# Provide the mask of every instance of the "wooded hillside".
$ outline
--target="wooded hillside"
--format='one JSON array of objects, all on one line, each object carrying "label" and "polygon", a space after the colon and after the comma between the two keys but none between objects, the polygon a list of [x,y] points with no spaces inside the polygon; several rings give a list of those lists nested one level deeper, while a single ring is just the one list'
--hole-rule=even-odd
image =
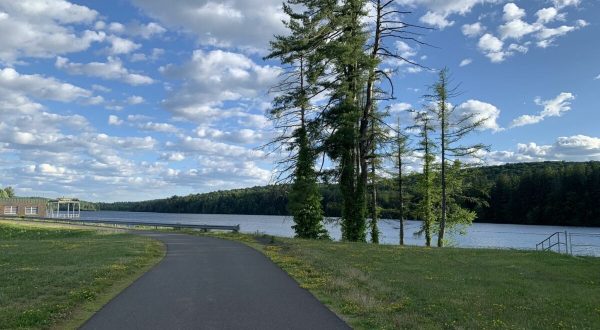
[{"label": "wooded hillside", "polygon": [[[477,212],[477,222],[587,226],[600,226],[600,162],[540,162],[538,163],[522,163],[483,167],[468,170],[468,197],[480,197],[489,205],[477,205],[464,200],[465,206]],[[236,214],[271,215],[288,215],[287,204],[287,193],[290,187],[286,185],[266,186],[173,197],[163,199],[135,202],[97,203],[97,209],[102,210],[179,213]],[[390,180],[383,180],[378,189],[379,196],[378,200],[382,218],[395,218],[396,213],[397,195],[394,183]],[[321,184],[320,188],[323,196],[323,208],[327,216],[340,216],[342,199],[337,186]],[[405,177],[408,206],[408,219],[415,219],[415,206],[418,201],[414,192],[415,183],[419,174],[412,174]]]}]

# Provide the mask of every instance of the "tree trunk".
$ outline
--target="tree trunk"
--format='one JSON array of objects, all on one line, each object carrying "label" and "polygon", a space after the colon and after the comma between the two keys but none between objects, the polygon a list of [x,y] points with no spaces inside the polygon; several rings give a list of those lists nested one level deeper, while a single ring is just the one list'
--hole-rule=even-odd
[{"label": "tree trunk", "polygon": [[441,219],[440,223],[437,243],[438,247],[442,247],[444,238],[447,213],[446,186],[446,135],[447,131],[446,116],[446,85],[445,76],[442,76],[440,90],[438,91],[440,98],[441,135],[441,184],[442,188],[441,215]]},{"label": "tree trunk", "polygon": [[372,243],[379,243],[379,231],[377,222],[378,218],[377,205],[377,193],[375,175],[375,166],[374,161],[371,165],[372,184],[371,193],[371,239]]},{"label": "tree trunk", "polygon": [[425,154],[424,174],[425,186],[425,210],[424,215],[425,229],[426,245],[427,247],[431,246],[431,195],[430,164],[430,155],[428,134],[427,130],[428,128],[426,123],[425,128],[426,135],[425,136],[424,152]]},{"label": "tree trunk", "polygon": [[[376,79],[375,68],[374,64],[370,69],[365,91],[366,99],[360,121],[359,136],[360,180],[358,184],[362,187],[367,187],[368,183],[368,176],[369,170],[368,158],[372,156],[371,162],[372,166],[371,171],[374,175],[375,152],[374,134],[369,137],[369,125],[373,130],[373,121],[372,117],[374,104],[373,100],[374,94],[374,88]],[[381,35],[381,13],[382,9],[380,1],[377,1],[377,8],[375,32],[373,48],[370,55],[373,61],[377,56]],[[377,230],[376,215],[376,207],[374,204],[371,211],[372,212],[371,225],[371,235],[373,240],[374,234],[373,230]],[[375,186],[372,187],[372,204],[376,203],[376,197]],[[377,234],[377,242],[378,240],[378,232]]]},{"label": "tree trunk", "polygon": [[402,166],[402,154],[404,151],[403,149],[400,131],[400,125],[398,122],[398,180],[399,202],[399,226],[400,230],[399,235],[399,244],[404,246],[404,202],[403,189]]},{"label": "tree trunk", "polygon": [[374,139],[375,141],[375,134],[374,121],[371,124],[371,174],[371,223],[370,227],[371,231],[371,239],[372,243],[379,244],[379,233],[377,221],[378,220],[377,203],[376,174],[376,166],[375,149],[376,145]]}]

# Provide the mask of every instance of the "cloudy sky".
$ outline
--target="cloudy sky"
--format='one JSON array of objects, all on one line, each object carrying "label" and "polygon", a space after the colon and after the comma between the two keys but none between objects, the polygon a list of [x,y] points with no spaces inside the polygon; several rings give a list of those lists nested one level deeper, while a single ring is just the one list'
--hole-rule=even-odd
[{"label": "cloudy sky", "polygon": [[[75,196],[94,201],[136,200],[267,184],[272,180],[273,158],[257,149],[274,135],[271,125],[264,115],[270,104],[269,88],[277,81],[280,70],[277,61],[262,61],[272,35],[284,33],[280,0],[134,0],[128,1],[0,0],[0,186],[13,186],[19,196]],[[423,32],[422,39],[435,47],[400,42],[390,45],[401,55],[431,68],[448,67],[463,93],[451,102],[464,111],[477,111],[489,117],[484,129],[471,139],[491,144],[492,150],[484,156],[489,164],[541,160],[600,160],[600,25],[600,2],[593,0],[533,0],[512,2],[497,0],[397,0],[401,8],[413,11],[404,20],[436,29]],[[402,116],[408,108],[419,107],[424,88],[435,80],[434,72],[400,64],[394,78],[396,99],[388,105],[393,116]]]}]

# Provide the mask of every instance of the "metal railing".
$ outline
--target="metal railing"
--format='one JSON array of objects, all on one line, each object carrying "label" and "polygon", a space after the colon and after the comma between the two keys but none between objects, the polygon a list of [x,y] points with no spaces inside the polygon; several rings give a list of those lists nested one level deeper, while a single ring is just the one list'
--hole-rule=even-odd
[{"label": "metal railing", "polygon": [[577,255],[600,256],[600,233],[589,233],[569,232],[566,231],[562,232],[556,232],[536,245],[536,250],[543,251],[549,251],[573,255]]},{"label": "metal railing", "polygon": [[569,250],[569,254],[574,255],[585,255],[600,256],[600,233],[568,233]]},{"label": "metal railing", "polygon": [[[555,251],[559,253],[563,252],[566,253],[569,251],[568,248],[567,231],[563,232],[556,232],[552,234],[547,238],[542,241],[536,245],[536,250],[547,251]],[[561,242],[561,236],[565,236]],[[564,248],[560,248],[564,246]]]},{"label": "metal railing", "polygon": [[211,230],[229,230],[235,232],[239,232],[240,228],[240,225],[219,225],[197,224],[166,223],[146,222],[127,221],[105,220],[90,220],[74,219],[52,218],[44,218],[36,217],[36,218],[5,216],[1,216],[10,219],[22,219],[30,221],[52,222],[59,223],[79,224],[88,225],[98,225],[105,224],[117,226],[123,226],[128,227],[141,226],[157,228],[159,227],[181,229],[197,229],[206,231]]}]

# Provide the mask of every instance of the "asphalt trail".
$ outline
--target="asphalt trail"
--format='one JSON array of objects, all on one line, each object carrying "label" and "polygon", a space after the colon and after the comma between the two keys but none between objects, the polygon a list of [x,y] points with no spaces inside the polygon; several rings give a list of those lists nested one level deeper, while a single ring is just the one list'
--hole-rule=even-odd
[{"label": "asphalt trail", "polygon": [[163,241],[167,247],[167,254],[162,261],[107,304],[83,325],[83,329],[350,329],[346,324],[272,262],[259,252],[241,243],[214,238],[165,233],[140,233]]}]

